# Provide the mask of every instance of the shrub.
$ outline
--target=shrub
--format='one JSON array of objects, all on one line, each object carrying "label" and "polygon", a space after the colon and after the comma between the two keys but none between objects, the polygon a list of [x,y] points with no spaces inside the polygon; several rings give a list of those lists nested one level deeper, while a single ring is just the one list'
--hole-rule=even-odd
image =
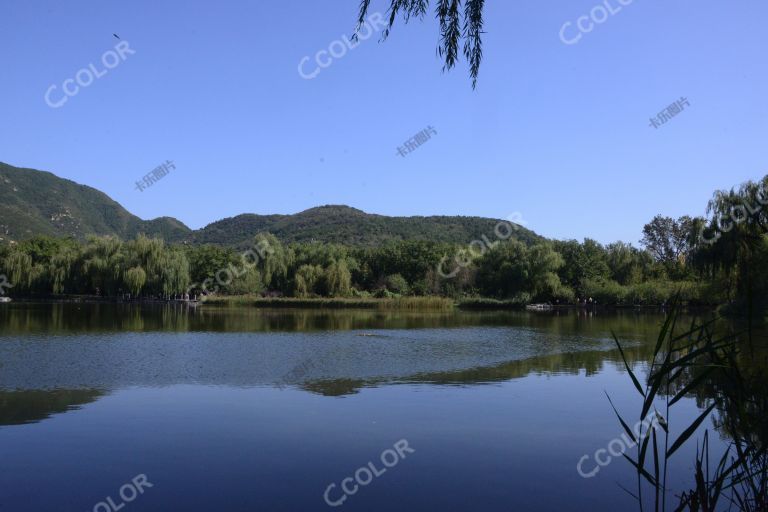
[{"label": "shrub", "polygon": [[583,285],[586,297],[590,297],[598,302],[598,304],[607,304],[616,305],[623,304],[627,301],[627,297],[629,293],[629,289],[612,280],[592,279],[586,279]]}]

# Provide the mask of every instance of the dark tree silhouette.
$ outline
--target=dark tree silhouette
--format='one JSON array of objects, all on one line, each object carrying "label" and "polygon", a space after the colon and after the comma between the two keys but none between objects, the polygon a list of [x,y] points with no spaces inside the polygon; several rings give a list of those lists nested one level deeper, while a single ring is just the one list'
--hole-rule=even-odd
[{"label": "dark tree silhouette", "polygon": [[[459,48],[463,39],[463,53],[469,64],[473,90],[476,86],[482,55],[482,42],[481,38],[483,23],[483,11],[485,0],[435,0],[436,4],[435,11],[436,16],[439,21],[441,39],[437,50],[439,55],[444,61],[443,71],[453,69],[459,57]],[[383,39],[387,38],[398,14],[402,15],[406,24],[413,17],[423,19],[427,12],[431,0],[390,0],[388,27],[384,30]],[[370,6],[370,0],[361,0],[358,21],[358,30],[363,25]]]}]

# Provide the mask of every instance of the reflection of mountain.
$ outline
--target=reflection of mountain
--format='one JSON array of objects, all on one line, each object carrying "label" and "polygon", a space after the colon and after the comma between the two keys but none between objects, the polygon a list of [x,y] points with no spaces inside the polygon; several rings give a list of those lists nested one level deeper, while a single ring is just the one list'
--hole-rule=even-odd
[{"label": "reflection of mountain", "polygon": [[0,390],[93,389],[113,390],[129,386],[164,386],[180,384],[247,386],[290,385],[313,392],[330,395],[352,394],[362,387],[405,382],[459,383],[466,384],[501,381],[524,376],[532,372],[575,373],[583,369],[587,375],[600,371],[605,361],[619,360],[610,333],[615,331],[625,343],[630,360],[647,360],[651,345],[644,342],[654,337],[660,317],[630,313],[592,316],[569,311],[553,315],[533,315],[523,312],[454,312],[422,313],[361,310],[264,310],[253,308],[232,308],[98,304],[11,304],[0,310]]},{"label": "reflection of mountain", "polygon": [[84,390],[55,390],[47,391],[39,390],[17,391],[0,391],[0,425],[18,425],[38,422],[48,418],[55,414],[63,413],[77,409],[82,405],[96,401],[105,394],[101,391],[86,389]]},{"label": "reflection of mountain", "polygon": [[[130,333],[45,337],[45,341],[6,339],[0,341],[0,360],[4,363],[0,376],[0,389],[117,389],[130,386],[164,386],[180,384],[223,385],[243,387],[288,384],[327,394],[344,394],[362,386],[406,382],[449,382],[476,383],[510,379],[532,372],[575,372],[582,368],[592,373],[600,369],[605,359],[615,359],[612,341],[606,336],[564,335],[541,329],[508,326],[504,327],[483,327],[282,333]],[[359,336],[372,333],[378,336]]]},{"label": "reflection of mountain", "polygon": [[520,360],[507,361],[497,365],[442,372],[420,373],[394,380],[373,379],[367,380],[324,380],[312,381],[301,384],[301,389],[329,396],[355,393],[361,388],[392,383],[425,383],[441,385],[463,385],[502,382],[525,377],[531,374],[577,374],[581,371],[585,371],[587,376],[599,373],[607,362],[621,367],[618,351],[583,351],[585,352],[560,353]]}]

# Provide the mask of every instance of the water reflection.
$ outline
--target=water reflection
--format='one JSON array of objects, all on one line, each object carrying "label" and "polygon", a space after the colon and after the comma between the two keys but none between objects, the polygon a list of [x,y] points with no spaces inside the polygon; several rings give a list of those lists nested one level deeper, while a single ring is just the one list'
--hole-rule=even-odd
[{"label": "water reflection", "polygon": [[55,414],[59,414],[78,409],[83,405],[94,402],[106,394],[99,390],[27,390],[25,391],[0,391],[0,425],[20,425],[38,422],[49,418]]},{"label": "water reflection", "polygon": [[589,333],[595,330],[605,332],[607,328],[620,332],[650,334],[657,329],[661,316],[655,312],[633,311],[609,312],[589,312],[578,310],[568,310],[544,313],[512,312],[473,312],[451,311],[429,312],[358,310],[320,310],[266,309],[247,307],[188,306],[183,304],[140,305],[136,304],[40,304],[11,303],[0,306],[0,336],[11,335],[157,331],[175,332],[267,332],[378,329],[405,329],[480,326],[520,326],[545,328],[556,333]]},{"label": "water reflection", "polygon": [[[510,510],[559,510],[566,509],[619,510],[628,505],[627,496],[614,483],[631,481],[635,473],[628,464],[612,463],[593,480],[583,480],[574,468],[580,457],[604,446],[622,431],[602,394],[607,388],[625,411],[638,399],[612,342],[612,330],[625,342],[627,356],[642,375],[663,317],[629,311],[615,314],[447,313],[352,311],[300,311],[205,307],[194,310],[177,306],[59,305],[12,304],[0,310],[0,450],[10,470],[0,478],[0,495],[9,510],[85,510],[136,473],[147,473],[158,486],[140,510],[213,510],[231,505],[220,496],[232,497],[233,510],[298,510],[322,508],[322,490],[398,439],[408,438],[420,455],[356,497],[349,510],[391,510],[396,503],[403,510]],[[680,425],[696,417],[705,398],[722,392],[723,383],[714,383],[681,402]],[[692,445],[677,461],[683,480],[696,448]],[[73,469],[87,485],[72,485]],[[756,407],[751,417],[759,421],[765,408]],[[689,488],[680,478],[671,488]],[[750,429],[752,420],[734,426]]]},{"label": "water reflection", "polygon": [[526,377],[531,374],[597,374],[607,364],[616,365],[619,359],[609,335],[614,330],[631,343],[626,352],[634,362],[647,358],[660,316],[630,312],[594,316],[576,312],[537,314],[521,312],[447,312],[429,313],[368,311],[264,310],[249,308],[191,308],[181,305],[144,306],[107,304],[16,304],[0,308],[0,426],[40,421],[98,399],[113,390],[134,386],[151,387],[191,384],[243,387],[290,387],[329,397],[356,394],[363,388],[406,383],[465,385],[499,382]]}]

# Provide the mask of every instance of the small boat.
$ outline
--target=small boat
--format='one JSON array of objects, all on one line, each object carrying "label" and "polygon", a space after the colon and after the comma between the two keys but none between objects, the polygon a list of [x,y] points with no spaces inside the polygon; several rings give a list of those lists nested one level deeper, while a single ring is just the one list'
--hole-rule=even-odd
[{"label": "small boat", "polygon": [[12,299],[8,297],[0,297],[0,303],[4,303],[11,302]]},{"label": "small boat", "polygon": [[553,309],[552,305],[548,304],[529,304],[525,306],[527,310],[541,311]]}]

